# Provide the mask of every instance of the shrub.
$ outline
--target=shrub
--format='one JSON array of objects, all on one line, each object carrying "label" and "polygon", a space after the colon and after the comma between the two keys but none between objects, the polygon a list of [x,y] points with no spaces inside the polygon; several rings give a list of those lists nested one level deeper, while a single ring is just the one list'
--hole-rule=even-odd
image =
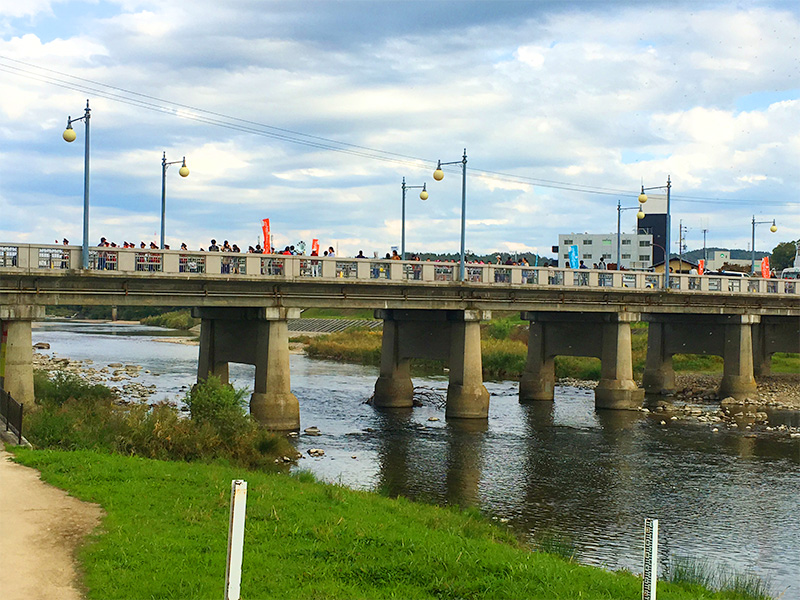
[{"label": "shrub", "polygon": [[208,424],[222,436],[229,437],[241,432],[245,427],[248,418],[245,411],[246,404],[245,397],[247,393],[246,389],[237,390],[227,384],[223,384],[218,377],[210,376],[207,380],[196,384],[185,396],[184,401],[189,408],[192,420],[199,425]]},{"label": "shrub", "polygon": [[34,375],[34,395],[37,403],[61,406],[69,399],[80,400],[110,400],[114,398],[114,392],[108,387],[101,384],[91,384],[75,374],[59,371],[51,379],[45,371],[37,371]]},{"label": "shrub", "polygon": [[158,315],[149,316],[140,320],[142,324],[172,329],[187,330],[199,324],[201,320],[192,317],[190,311],[185,310],[173,311]]},{"label": "shrub", "polygon": [[[123,406],[115,404],[110,395],[96,394],[95,386],[87,386],[90,392],[81,394],[73,391],[82,389],[66,374],[57,374],[52,383],[45,375],[39,374],[36,380],[51,394],[46,382],[61,391],[49,400],[37,402],[33,409],[25,413],[25,430],[30,441],[37,447],[68,449],[91,449],[165,460],[206,461],[222,459],[250,468],[274,468],[275,459],[283,456],[296,457],[296,450],[286,438],[262,429],[243,409],[244,390],[236,390],[220,383],[218,379],[198,384],[186,398],[192,402],[194,416],[190,419],[181,416],[176,408],[168,404],[136,404]],[[70,396],[65,400],[59,401],[64,394]]]}]

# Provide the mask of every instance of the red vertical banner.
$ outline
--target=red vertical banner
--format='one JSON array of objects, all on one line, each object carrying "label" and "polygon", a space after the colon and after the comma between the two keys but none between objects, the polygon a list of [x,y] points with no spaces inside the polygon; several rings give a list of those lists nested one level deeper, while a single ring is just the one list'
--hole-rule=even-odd
[{"label": "red vertical banner", "polygon": [[761,259],[761,274],[762,278],[769,278],[770,276],[769,257],[767,256]]},{"label": "red vertical banner", "polygon": [[311,250],[312,254],[319,256],[319,240],[317,239],[312,239],[312,246]]},{"label": "red vertical banner", "polygon": [[698,262],[698,272],[701,276],[704,272],[705,266],[705,260],[701,258]]},{"label": "red vertical banner", "polygon": [[271,235],[270,224],[269,219],[262,219],[262,230],[264,239],[263,248],[263,253],[267,254],[271,253],[271,247],[272,249],[271,240]]}]

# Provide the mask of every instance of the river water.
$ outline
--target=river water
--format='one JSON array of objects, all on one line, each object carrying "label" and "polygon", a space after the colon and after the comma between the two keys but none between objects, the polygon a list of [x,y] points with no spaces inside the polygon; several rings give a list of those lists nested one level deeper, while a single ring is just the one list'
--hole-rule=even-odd
[{"label": "river water", "polygon": [[[593,391],[558,386],[554,403],[519,404],[514,382],[486,382],[492,400],[487,424],[445,422],[444,410],[432,406],[383,412],[366,404],[378,375],[377,368],[310,359],[302,355],[291,355],[291,386],[300,403],[301,427],[319,426],[321,436],[299,435],[296,446],[307,457],[298,464],[323,479],[361,489],[378,489],[434,503],[476,506],[528,538],[547,533],[572,542],[582,563],[641,572],[643,518],[659,518],[659,553],[663,569],[667,555],[692,556],[742,571],[750,570],[770,582],[773,594],[784,599],[800,600],[800,440],[784,436],[729,431],[711,432],[711,427],[679,421],[662,426],[658,416],[629,411],[594,411]],[[98,323],[47,322],[34,329],[33,340],[51,343],[50,354],[77,359],[92,359],[96,368],[113,362],[141,365],[146,371],[135,381],[158,386],[152,400],[181,398],[196,376],[197,346],[159,342],[169,331],[137,325]],[[231,364],[231,378],[237,387],[251,387],[254,367]],[[415,385],[446,391],[446,377],[414,378]],[[771,413],[771,420],[800,425],[798,413]],[[325,450],[323,458],[309,458],[305,451],[313,447]]]}]

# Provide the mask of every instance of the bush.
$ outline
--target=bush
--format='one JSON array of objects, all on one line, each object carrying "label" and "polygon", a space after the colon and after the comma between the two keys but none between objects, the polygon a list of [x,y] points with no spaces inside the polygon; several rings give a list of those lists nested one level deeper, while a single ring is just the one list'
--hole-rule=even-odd
[{"label": "bush", "polygon": [[45,402],[38,400],[33,409],[25,413],[25,430],[29,440],[37,447],[67,449],[90,449],[165,460],[204,461],[223,459],[248,468],[274,468],[275,459],[283,456],[296,457],[296,450],[286,438],[262,429],[243,409],[245,390],[237,391],[214,378],[197,385],[186,397],[192,402],[194,414],[192,419],[184,418],[174,406],[166,404],[138,404],[121,406],[114,403],[110,394],[95,394],[101,386],[78,385],[69,374],[58,373],[51,382],[44,374],[36,374],[39,387],[51,394]]},{"label": "bush", "polygon": [[140,320],[141,324],[180,330],[188,330],[199,324],[201,320],[192,317],[190,311],[185,310],[173,311],[158,315],[149,316]]},{"label": "bush", "polygon": [[224,437],[231,437],[243,431],[246,427],[248,417],[246,413],[246,389],[235,390],[232,386],[222,383],[218,377],[210,376],[207,380],[197,384],[186,394],[184,401],[189,408],[192,420],[199,425],[207,424]]},{"label": "bush", "polygon": [[51,379],[45,371],[36,371],[34,375],[34,395],[37,403],[60,406],[70,399],[81,401],[110,400],[114,398],[114,392],[108,387],[101,384],[91,384],[75,374],[59,371]]}]

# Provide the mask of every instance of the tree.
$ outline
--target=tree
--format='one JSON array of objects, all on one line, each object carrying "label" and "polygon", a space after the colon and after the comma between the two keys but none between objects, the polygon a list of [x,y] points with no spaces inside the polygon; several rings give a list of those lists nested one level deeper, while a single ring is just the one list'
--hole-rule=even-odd
[{"label": "tree", "polygon": [[796,241],[783,242],[777,245],[773,250],[770,259],[770,267],[775,269],[779,274],[780,271],[793,265],[797,245],[800,240]]}]

